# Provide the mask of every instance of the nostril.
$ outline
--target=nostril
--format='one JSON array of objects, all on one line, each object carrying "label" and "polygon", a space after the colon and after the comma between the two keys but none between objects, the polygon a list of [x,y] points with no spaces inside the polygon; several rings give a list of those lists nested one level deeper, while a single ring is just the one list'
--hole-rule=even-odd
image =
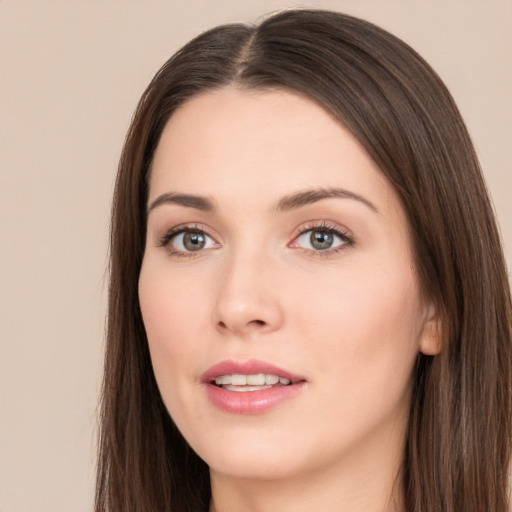
[{"label": "nostril", "polygon": [[248,332],[252,330],[258,330],[263,329],[270,324],[263,320],[255,319],[248,322],[239,324],[235,321],[231,322],[227,321],[219,320],[217,324],[217,328],[223,331],[229,331],[241,333]]}]

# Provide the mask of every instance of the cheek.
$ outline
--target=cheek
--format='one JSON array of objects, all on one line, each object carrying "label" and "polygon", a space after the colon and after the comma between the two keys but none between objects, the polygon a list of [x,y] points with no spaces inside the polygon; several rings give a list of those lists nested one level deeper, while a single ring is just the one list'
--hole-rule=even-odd
[{"label": "cheek", "polygon": [[170,276],[168,271],[159,271],[158,266],[143,265],[139,281],[139,299],[151,357],[154,373],[165,403],[169,407],[176,394],[172,391],[180,389],[180,383],[184,381],[182,377],[192,375],[199,361],[197,355],[202,332],[204,332],[204,325],[201,321],[205,315],[200,313],[205,307],[205,303],[197,300],[199,291],[193,285],[193,279],[190,283],[177,281],[175,277]]},{"label": "cheek", "polygon": [[[353,440],[364,437],[388,424],[405,425],[409,409],[413,370],[417,355],[421,326],[421,310],[419,297],[414,280],[404,276],[402,271],[395,274],[375,272],[357,273],[353,270],[338,279],[329,281],[323,292],[314,295],[295,317],[304,321],[297,325],[297,332],[302,334],[305,345],[304,355],[306,360],[313,362],[310,367],[312,386],[322,391],[314,402],[308,405],[307,415],[320,431],[324,432],[325,442],[334,446],[340,435]],[[338,426],[334,429],[324,426],[326,414],[331,424]],[[319,410],[328,412],[318,415]]]},{"label": "cheek", "polygon": [[[306,304],[301,304],[302,312],[296,317],[304,319],[299,327],[300,331],[309,333],[310,355],[319,361],[319,372],[324,375],[338,372],[340,379],[362,383],[366,381],[374,386],[382,385],[388,388],[401,380],[402,384],[408,382],[419,347],[421,328],[422,309],[419,290],[412,272],[407,272],[407,267],[396,265],[385,269],[366,267],[365,272],[352,268],[331,277],[323,288],[310,297]],[[320,346],[324,356],[319,358]]]}]

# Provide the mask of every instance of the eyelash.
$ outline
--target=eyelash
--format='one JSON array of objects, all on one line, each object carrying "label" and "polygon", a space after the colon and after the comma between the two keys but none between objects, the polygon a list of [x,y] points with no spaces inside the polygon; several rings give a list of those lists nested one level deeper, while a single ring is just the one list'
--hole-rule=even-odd
[{"label": "eyelash", "polygon": [[212,239],[214,239],[201,226],[195,224],[191,225],[180,225],[173,228],[168,231],[161,237],[157,246],[165,248],[171,256],[182,258],[193,258],[200,255],[190,251],[182,251],[173,249],[170,243],[177,236],[188,232],[193,233],[202,233]]},{"label": "eyelash", "polygon": [[[355,242],[352,236],[338,226],[324,221],[320,222],[309,222],[297,228],[290,246],[295,242],[303,235],[311,231],[317,231],[330,234],[340,239],[342,243],[336,247],[323,250],[318,250],[296,247],[314,256],[323,257],[328,257],[353,246]],[[201,233],[214,240],[203,227],[193,223],[193,225],[180,225],[173,228],[166,232],[160,239],[157,246],[166,248],[169,254],[174,257],[185,258],[193,258],[199,256],[202,250],[197,251],[197,255],[194,251],[184,251],[173,249],[170,243],[174,238],[181,234],[194,232]]]},{"label": "eyelash", "polygon": [[318,257],[327,257],[332,256],[355,245],[355,240],[349,233],[340,227],[334,224],[331,224],[325,221],[317,222],[313,221],[304,224],[297,228],[296,233],[294,236],[292,244],[303,235],[311,231],[316,231],[333,235],[341,240],[341,244],[333,248],[322,250],[307,249],[303,248],[302,249],[313,256]]}]

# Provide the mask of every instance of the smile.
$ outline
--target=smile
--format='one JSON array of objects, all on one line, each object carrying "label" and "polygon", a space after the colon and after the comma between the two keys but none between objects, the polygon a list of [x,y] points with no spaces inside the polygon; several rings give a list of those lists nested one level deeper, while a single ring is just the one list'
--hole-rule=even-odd
[{"label": "smile", "polygon": [[301,393],[306,383],[305,378],[268,363],[256,360],[250,360],[242,362],[227,360],[213,366],[202,375],[201,380],[210,403],[222,411],[235,414],[256,414],[263,413],[286,402]]},{"label": "smile", "polygon": [[230,391],[241,392],[253,392],[271,388],[275,386],[287,386],[291,384],[291,380],[285,377],[280,377],[276,375],[260,373],[248,375],[239,374],[223,375],[215,378],[215,384],[218,386]]}]

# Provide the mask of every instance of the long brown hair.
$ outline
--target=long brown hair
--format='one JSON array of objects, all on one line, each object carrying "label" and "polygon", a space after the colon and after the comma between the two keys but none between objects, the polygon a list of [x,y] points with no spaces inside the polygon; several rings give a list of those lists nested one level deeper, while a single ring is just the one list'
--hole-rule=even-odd
[{"label": "long brown hair", "polygon": [[436,305],[443,333],[443,348],[437,357],[418,355],[403,472],[407,512],[508,512],[508,474],[511,449],[511,381],[512,375],[510,290],[496,224],[473,146],[452,97],[434,71],[405,43],[370,23],[334,12],[310,10],[284,11],[265,20],[259,26],[227,25],[208,31],[187,44],[162,67],[143,95],[132,122],[121,157],[112,212],[110,285],[107,341],[102,402],[96,512],[206,512],[210,496],[208,467],[186,444],[162,403],[152,369],[138,301],[137,284],[144,251],[148,179],[152,158],[166,121],[179,106],[196,94],[231,84],[244,89],[279,88],[296,91],[320,103],[354,133],[396,190],[407,213],[415,259],[423,291]]}]

